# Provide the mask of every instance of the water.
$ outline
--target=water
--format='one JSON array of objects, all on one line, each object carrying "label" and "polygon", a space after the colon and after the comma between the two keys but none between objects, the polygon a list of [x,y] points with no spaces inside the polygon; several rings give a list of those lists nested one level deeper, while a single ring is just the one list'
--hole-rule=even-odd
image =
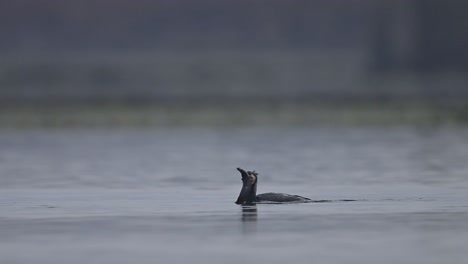
[{"label": "water", "polygon": [[[239,263],[243,262],[274,263],[294,262],[299,263],[465,263],[467,257],[468,227],[468,128],[341,128],[222,129],[74,130],[1,131],[0,137],[0,263]],[[273,191],[302,195],[314,199],[358,199],[353,202],[275,205],[271,204],[243,207],[233,204],[242,185],[236,166],[259,171],[259,193]]]}]

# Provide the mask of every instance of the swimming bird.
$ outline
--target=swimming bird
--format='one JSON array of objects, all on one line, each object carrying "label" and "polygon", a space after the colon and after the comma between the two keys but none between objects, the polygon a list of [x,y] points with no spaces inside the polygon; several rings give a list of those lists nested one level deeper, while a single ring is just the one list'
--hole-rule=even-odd
[{"label": "swimming bird", "polygon": [[235,203],[238,204],[249,205],[259,203],[300,203],[315,202],[310,199],[305,197],[300,196],[281,193],[265,193],[257,195],[258,172],[252,171],[246,171],[240,168],[236,169],[241,173],[243,185],[238,198]]}]

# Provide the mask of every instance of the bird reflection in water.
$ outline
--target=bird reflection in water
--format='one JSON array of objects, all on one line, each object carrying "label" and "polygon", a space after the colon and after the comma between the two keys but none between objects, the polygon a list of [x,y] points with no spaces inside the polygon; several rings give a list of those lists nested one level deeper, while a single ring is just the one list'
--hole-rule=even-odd
[{"label": "bird reflection in water", "polygon": [[257,225],[256,227],[257,215],[257,209],[256,205],[245,205],[243,206],[242,207],[242,229],[244,234],[251,234],[256,231]]}]

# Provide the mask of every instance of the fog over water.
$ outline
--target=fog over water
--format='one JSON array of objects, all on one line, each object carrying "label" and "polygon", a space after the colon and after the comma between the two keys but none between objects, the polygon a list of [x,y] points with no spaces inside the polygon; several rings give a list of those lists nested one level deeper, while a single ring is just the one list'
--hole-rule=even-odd
[{"label": "fog over water", "polygon": [[[194,0],[137,1],[131,0],[30,0],[0,1],[0,264],[84,264],[171,263],[298,264],[303,263],[338,264],[394,263],[423,264],[466,264],[468,257],[468,75],[468,1],[452,0],[267,0]],[[260,204],[244,207],[235,203],[242,185],[237,167],[258,172],[258,193],[281,192],[330,202],[299,204]]]}]

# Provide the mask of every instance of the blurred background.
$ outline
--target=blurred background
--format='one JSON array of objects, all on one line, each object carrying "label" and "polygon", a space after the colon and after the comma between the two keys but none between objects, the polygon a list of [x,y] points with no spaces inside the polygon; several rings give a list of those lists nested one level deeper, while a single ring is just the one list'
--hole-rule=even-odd
[{"label": "blurred background", "polygon": [[[468,235],[468,0],[0,0],[0,263],[155,263],[235,263],[348,263],[466,263]],[[283,192],[332,202],[244,207],[234,204],[242,184],[236,167],[259,172],[258,192]]]},{"label": "blurred background", "polygon": [[271,124],[379,124],[384,123],[409,124],[462,123],[468,121],[468,16],[468,2],[461,0],[288,0],[160,0],[156,1],[142,0],[41,0],[0,0],[0,127],[53,126],[146,126],[184,124],[188,125]]}]

